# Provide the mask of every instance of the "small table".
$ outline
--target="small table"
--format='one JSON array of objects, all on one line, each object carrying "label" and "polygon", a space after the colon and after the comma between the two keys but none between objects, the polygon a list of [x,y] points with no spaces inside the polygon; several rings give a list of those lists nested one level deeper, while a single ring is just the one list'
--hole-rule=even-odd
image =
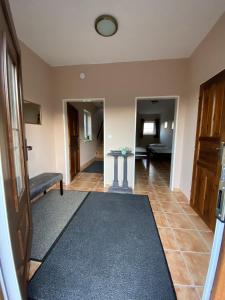
[{"label": "small table", "polygon": [[[130,152],[132,151],[127,151],[126,153],[122,153],[122,151],[117,150],[113,150],[107,155],[114,157],[114,177],[112,186],[109,189],[109,191],[114,192],[131,193],[133,189],[128,186],[127,173],[127,158],[134,155]],[[123,181],[122,186],[119,186],[118,175],[118,157],[122,157],[124,158],[123,171]]]}]

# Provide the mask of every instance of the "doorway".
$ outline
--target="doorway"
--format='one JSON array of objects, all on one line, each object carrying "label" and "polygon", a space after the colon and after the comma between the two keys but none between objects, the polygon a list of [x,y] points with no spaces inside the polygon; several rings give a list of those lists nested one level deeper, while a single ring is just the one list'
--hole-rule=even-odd
[{"label": "doorway", "polygon": [[85,175],[85,179],[95,174],[96,179],[98,176],[100,181],[103,181],[104,173],[104,111],[105,113],[104,104],[104,99],[72,99],[72,100],[63,100],[64,110],[65,144],[65,152],[66,168],[65,173],[66,185]]},{"label": "doorway", "polygon": [[70,181],[72,181],[76,175],[77,175],[80,170],[80,153],[79,132],[79,113],[77,109],[73,106],[71,104],[67,103],[67,109],[68,129],[68,140],[69,146],[68,144],[69,150],[70,171]]},{"label": "doorway", "polygon": [[148,180],[150,186],[156,184],[162,185],[173,190],[173,179],[174,149],[176,114],[177,107],[175,98],[137,98],[136,109],[136,129],[135,152],[135,188],[137,189],[143,180],[143,179]]}]

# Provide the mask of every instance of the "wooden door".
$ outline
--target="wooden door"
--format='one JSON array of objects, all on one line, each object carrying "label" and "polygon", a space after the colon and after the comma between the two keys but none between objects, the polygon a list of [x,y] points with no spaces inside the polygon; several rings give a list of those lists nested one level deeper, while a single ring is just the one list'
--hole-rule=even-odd
[{"label": "wooden door", "polygon": [[199,215],[212,230],[214,230],[216,221],[215,213],[216,213],[217,194],[220,177],[220,156],[221,142],[225,142],[225,70],[220,73],[205,83],[200,86],[200,93],[197,128],[193,173],[191,197],[191,205]]},{"label": "wooden door", "polygon": [[22,117],[22,103],[21,74],[21,64],[19,47],[12,21],[9,6],[6,0],[0,0],[0,146],[0,154],[2,165],[5,197],[12,247],[17,275],[22,295],[26,300],[26,290],[28,274],[28,262],[30,255],[31,220],[27,170],[26,159],[26,151],[24,139],[24,127]]},{"label": "wooden door", "polygon": [[72,181],[75,176],[80,170],[80,155],[79,134],[79,116],[78,112],[72,105],[68,104],[67,105],[68,126],[69,142],[69,147],[70,167],[70,178]]}]

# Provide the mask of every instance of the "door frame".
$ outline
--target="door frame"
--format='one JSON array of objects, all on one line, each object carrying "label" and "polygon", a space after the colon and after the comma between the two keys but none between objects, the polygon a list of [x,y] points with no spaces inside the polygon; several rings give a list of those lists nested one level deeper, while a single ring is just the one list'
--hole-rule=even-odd
[{"label": "door frame", "polygon": [[[0,283],[2,292],[5,300],[15,299],[22,300],[22,291],[21,291],[17,274],[15,261],[14,256],[17,249],[13,251],[12,235],[10,229],[10,219],[8,214],[6,194],[3,171],[2,159],[3,161],[1,145],[0,147],[0,226],[1,230],[0,239]],[[20,57],[18,64],[20,67],[17,74],[18,83],[20,83],[20,87],[18,87],[18,93],[21,94],[23,86],[22,85],[21,62],[21,51],[14,24],[11,12],[10,5],[8,0],[0,0],[4,16],[6,21],[13,47],[15,47],[17,55]],[[19,122],[21,126],[22,136],[22,140],[24,140],[24,126],[23,119],[20,118]],[[24,159],[24,167],[26,163],[25,154],[25,149],[23,149]],[[27,178],[25,178],[25,185],[27,188]],[[19,103],[19,110],[21,110],[21,103]],[[4,31],[2,31],[1,34],[3,37]],[[5,97],[4,93],[1,97]],[[29,210],[29,205],[27,209]]]},{"label": "door frame", "polygon": [[[105,119],[106,121],[105,114],[105,98],[96,98],[92,97],[94,98],[82,98],[64,99],[62,100],[63,110],[63,121],[64,149],[64,156],[65,168],[64,166],[65,174],[65,183],[66,185],[70,184],[70,165],[69,148],[68,141],[69,143],[68,137],[69,139],[68,127],[67,108],[67,103],[70,102],[90,102],[88,103],[95,102],[103,102],[103,120],[104,128],[103,126],[104,133],[103,131],[104,141],[104,148],[103,152],[104,162],[106,153],[105,148],[105,140],[106,142],[105,133]],[[104,172],[104,188],[105,186],[105,170]]]},{"label": "door frame", "polygon": [[[174,116],[174,127],[173,131],[172,152],[171,161],[170,176],[170,180],[169,187],[172,192],[176,188],[175,183],[175,167],[177,163],[177,129],[179,113],[179,109],[180,97],[178,96],[140,96],[135,98],[135,115],[134,140],[134,144],[133,148],[135,153],[136,143],[136,133],[137,127],[136,129],[137,115],[137,104],[138,100],[151,100],[155,99],[160,100],[166,100],[166,99],[175,101]],[[133,158],[134,160],[134,170],[133,183],[133,187],[135,187],[135,173],[136,169],[135,160],[135,154]]]},{"label": "door frame", "polygon": [[[80,142],[79,144],[79,148],[77,152],[79,153],[79,154],[76,160],[78,161],[76,161],[77,167],[76,165],[77,171],[77,172],[73,178],[71,176],[71,164],[72,166],[71,160],[72,162],[71,155],[71,151],[69,151],[69,160],[70,176],[70,181],[72,181],[76,175],[76,174],[80,172]],[[69,142],[69,130],[68,113],[68,106],[69,104],[72,108],[72,109],[76,111],[77,117],[76,123],[78,124],[78,129],[79,135],[78,137],[80,141],[80,134],[79,117],[79,111],[68,102],[66,104],[67,114],[67,118],[68,134],[68,144]],[[69,144],[68,146],[68,150],[70,150],[69,148]]]}]

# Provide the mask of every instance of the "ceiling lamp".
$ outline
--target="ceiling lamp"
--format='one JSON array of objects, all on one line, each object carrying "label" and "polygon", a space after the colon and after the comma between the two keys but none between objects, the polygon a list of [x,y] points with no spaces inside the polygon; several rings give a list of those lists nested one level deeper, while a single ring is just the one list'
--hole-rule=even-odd
[{"label": "ceiling lamp", "polygon": [[99,35],[106,37],[112,36],[116,33],[118,29],[118,25],[117,21],[113,16],[109,15],[100,15],[95,21],[95,29]]}]

